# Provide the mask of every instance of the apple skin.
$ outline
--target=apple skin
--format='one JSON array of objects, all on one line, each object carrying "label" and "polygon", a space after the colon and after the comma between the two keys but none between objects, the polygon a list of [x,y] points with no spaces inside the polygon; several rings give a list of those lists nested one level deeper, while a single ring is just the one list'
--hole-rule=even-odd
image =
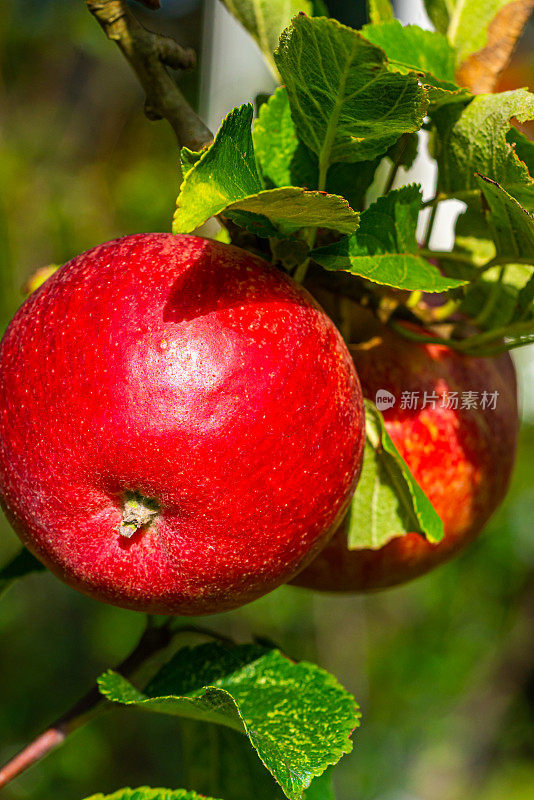
[{"label": "apple skin", "polygon": [[[514,461],[518,429],[517,387],[514,366],[508,354],[493,358],[470,358],[441,345],[415,343],[374,322],[372,326],[376,335],[366,343],[350,346],[365,397],[374,401],[378,389],[385,389],[395,396],[396,404],[382,412],[389,435],[444,523],[444,539],[435,546],[416,533],[395,537],[380,549],[348,549],[346,519],[318,557],[293,581],[294,585],[331,592],[368,592],[404,583],[445,562],[474,539],[503,499],[507,489]],[[432,409],[402,410],[400,404],[403,391],[419,392],[419,406],[425,394],[452,392],[463,392],[499,392],[496,409],[448,409],[440,407],[441,398]]]},{"label": "apple skin", "polygon": [[[0,346],[0,494],[5,512],[24,544],[60,578],[79,591],[102,601],[150,613],[183,614],[215,613],[247,603],[290,579],[317,552],[345,514],[359,474],[364,440],[362,393],[350,354],[333,323],[305,290],[263,260],[233,247],[197,237],[142,233],[112,241],[78,256],[58,271],[27,299],[10,325]],[[157,513],[128,538],[121,534],[129,492],[150,500]]]}]

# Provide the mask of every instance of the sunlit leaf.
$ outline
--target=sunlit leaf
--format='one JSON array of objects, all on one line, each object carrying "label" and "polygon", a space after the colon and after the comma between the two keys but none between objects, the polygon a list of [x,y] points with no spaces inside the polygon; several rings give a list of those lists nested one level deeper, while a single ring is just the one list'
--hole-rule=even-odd
[{"label": "sunlit leaf", "polygon": [[316,666],[305,662],[294,663],[274,649],[256,645],[225,646],[216,642],[192,648],[183,648],[166,664],[143,691],[137,690],[128,680],[110,670],[99,679],[100,691],[112,702],[135,706],[147,710],[220,724],[245,733],[264,764],[291,800],[299,800],[314,778],[320,776],[328,766],[335,763],[353,747],[349,736],[359,722],[359,714],[354,700],[330,674]]},{"label": "sunlit leaf", "polygon": [[275,59],[288,91],[292,114],[299,136],[318,157],[324,176],[330,163],[370,160],[383,153],[404,133],[419,130],[428,105],[426,92],[419,84],[416,75],[402,75],[388,70],[385,54],[356,31],[330,19],[298,16],[282,34]]},{"label": "sunlit leaf", "polygon": [[463,284],[463,280],[442,276],[437,267],[420,256],[415,235],[419,211],[421,207],[420,186],[413,185],[392,191],[386,197],[381,197],[361,214],[359,230],[354,235],[327,246],[315,249],[311,256],[326,269],[331,271],[344,270],[374,282],[408,290],[423,290],[429,292],[438,292]]}]

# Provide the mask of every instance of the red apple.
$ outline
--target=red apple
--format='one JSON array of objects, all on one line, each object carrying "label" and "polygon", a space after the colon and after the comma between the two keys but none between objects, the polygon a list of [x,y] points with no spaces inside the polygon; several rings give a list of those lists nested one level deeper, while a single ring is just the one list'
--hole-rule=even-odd
[{"label": "red apple", "polygon": [[218,612],[246,603],[286,581],[315,554],[345,512],[359,473],[363,441],[362,395],[350,355],[332,322],[304,289],[260,259],[236,248],[196,237],[148,234],[131,236],[96,247],[69,262],[28,298],[10,325],[0,347],[0,491],[5,512],[25,545],[62,580],[84,593],[113,604],[154,613],[201,614]]},{"label": "red apple", "polygon": [[[508,354],[495,358],[470,358],[441,345],[413,343],[381,326],[372,332],[379,334],[363,344],[350,347],[360,379],[364,396],[374,401],[378,390],[383,389],[395,397],[395,404],[382,412],[389,435],[444,523],[444,540],[435,546],[414,533],[396,537],[378,550],[366,549],[348,550],[346,519],[323,551],[293,582],[299,586],[328,591],[370,591],[403,583],[446,561],[475,538],[504,497],[514,462],[518,425],[517,393],[514,367]],[[413,392],[418,399],[418,408],[402,408]],[[446,406],[454,404],[452,392],[457,392],[458,408]],[[470,405],[469,398],[476,401],[470,409],[464,406]]]}]

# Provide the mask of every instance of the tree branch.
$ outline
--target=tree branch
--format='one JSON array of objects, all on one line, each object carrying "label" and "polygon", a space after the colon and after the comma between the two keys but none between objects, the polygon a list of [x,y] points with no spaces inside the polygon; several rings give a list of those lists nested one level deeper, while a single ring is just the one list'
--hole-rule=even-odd
[{"label": "tree branch", "polygon": [[[86,723],[102,710],[111,705],[101,694],[97,684],[65,713],[6,764],[0,771],[0,789],[5,786],[21,773],[43,758],[64,742],[68,735]],[[168,646],[176,634],[191,633],[219,640],[229,645],[234,644],[230,638],[213,630],[196,625],[175,625],[176,621],[170,618],[161,625],[154,625],[149,617],[148,625],[134,650],[114,670],[125,676],[131,676],[154,655]]]},{"label": "tree branch", "polygon": [[109,39],[115,41],[139,79],[147,97],[145,109],[148,117],[152,119],[165,118],[173,128],[179,145],[198,151],[212,140],[213,136],[207,127],[187,102],[166,67],[177,69],[189,69],[195,65],[196,59],[194,51],[189,48],[183,48],[171,38],[150,31],[140,24],[128,7],[125,0],[86,0],[89,11],[94,15]]},{"label": "tree branch", "polygon": [[[61,744],[69,734],[79,727],[96,713],[97,709],[105,705],[105,701],[96,684],[92,689],[77,702],[64,714],[19,753],[0,770],[0,789],[6,785],[17,776]],[[173,635],[167,627],[157,628],[147,627],[136,647],[128,657],[117,667],[117,671],[125,675],[131,674],[152,655],[169,644]]]}]

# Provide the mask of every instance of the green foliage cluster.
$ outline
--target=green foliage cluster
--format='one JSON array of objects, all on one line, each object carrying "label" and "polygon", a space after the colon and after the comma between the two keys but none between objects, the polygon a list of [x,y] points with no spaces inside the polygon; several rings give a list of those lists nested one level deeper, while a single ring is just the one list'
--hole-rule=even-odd
[{"label": "green foliage cluster", "polygon": [[[401,24],[393,18],[389,3],[371,4],[371,22],[359,32],[332,19],[299,14],[283,29],[273,58],[284,85],[261,107],[251,135],[252,109],[247,105],[233,110],[223,123],[212,145],[198,157],[182,151],[184,173],[173,230],[186,233],[216,213],[261,237],[281,239],[273,247],[273,259],[292,266],[297,279],[303,279],[309,258],[329,270],[348,272],[364,280],[395,289],[423,292],[451,292],[461,312],[469,313],[471,293],[487,283],[487,271],[497,265],[503,268],[488,302],[495,303],[495,294],[515,286],[513,267],[519,263],[533,267],[533,145],[522,133],[509,127],[512,119],[522,122],[534,118],[534,96],[524,88],[499,94],[475,96],[456,82],[456,69],[482,46],[494,16],[506,3],[491,7],[475,1],[449,9],[430,2],[428,9],[438,28],[436,33]],[[423,127],[429,131],[438,167],[437,190],[432,206],[450,197],[465,200],[470,219],[477,218],[475,238],[494,244],[491,257],[481,263],[467,253],[459,240],[449,256],[418,248],[415,232],[424,205],[417,185],[390,191],[398,168],[415,158],[413,135]],[[492,315],[485,313],[484,339],[457,343],[453,335],[447,344],[484,356],[534,340],[534,307],[524,292],[507,322],[509,329],[489,324]],[[384,158],[392,164],[392,173],[384,188],[384,195],[366,207],[366,195]],[[252,24],[243,3],[228,5],[250,31]],[[327,230],[337,232],[333,242],[313,247]],[[261,45],[264,16],[256,19],[256,37]],[[475,19],[482,24],[475,35],[465,27]],[[281,26],[280,14],[272,15],[272,30]],[[295,251],[295,237],[307,245]],[[302,263],[293,266],[297,251]]]}]

